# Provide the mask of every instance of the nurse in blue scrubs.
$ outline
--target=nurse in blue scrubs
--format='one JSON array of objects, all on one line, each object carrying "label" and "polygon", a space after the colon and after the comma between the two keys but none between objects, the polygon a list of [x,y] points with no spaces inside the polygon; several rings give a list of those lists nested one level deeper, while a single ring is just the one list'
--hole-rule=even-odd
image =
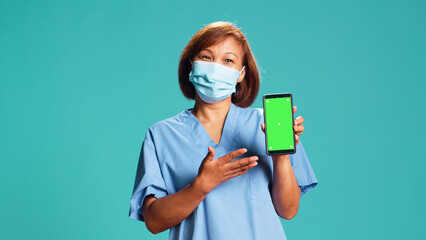
[{"label": "nurse in blue scrubs", "polygon": [[260,81],[257,65],[245,36],[236,26],[227,22],[215,22],[199,30],[192,38],[181,54],[179,66],[179,82],[181,90],[185,97],[196,100],[193,108],[186,109],[174,116],[156,123],[147,130],[142,146],[131,200],[129,217],[137,220],[144,221],[149,231],[155,234],[170,229],[169,239],[181,240],[198,239],[228,240],[244,239],[263,240],[286,239],[280,218],[291,219],[298,213],[300,197],[318,184],[299,137],[304,130],[302,117],[296,118],[294,129],[296,133],[296,154],[270,156],[266,155],[262,109],[249,108],[258,94]]}]

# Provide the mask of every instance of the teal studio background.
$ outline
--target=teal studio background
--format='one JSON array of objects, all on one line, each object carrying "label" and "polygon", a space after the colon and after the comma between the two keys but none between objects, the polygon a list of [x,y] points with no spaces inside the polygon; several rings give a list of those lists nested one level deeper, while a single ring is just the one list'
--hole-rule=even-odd
[{"label": "teal studio background", "polygon": [[252,107],[261,107],[261,96],[268,93],[291,92],[298,110],[296,114],[304,116],[306,129],[301,138],[319,182],[318,186],[302,198],[298,215],[292,220],[281,220],[288,239],[425,239],[426,185],[424,147],[425,141],[426,39],[426,1],[341,1],[162,1],[18,1],[0,0],[0,239],[167,239],[168,231],[154,236],[147,230],[144,223],[127,218],[140,149],[146,129],[156,122],[175,115],[195,104],[183,97],[178,87],[177,72],[179,55],[193,34],[208,23],[221,20],[233,22],[246,34],[261,70],[262,83],[259,95]]}]

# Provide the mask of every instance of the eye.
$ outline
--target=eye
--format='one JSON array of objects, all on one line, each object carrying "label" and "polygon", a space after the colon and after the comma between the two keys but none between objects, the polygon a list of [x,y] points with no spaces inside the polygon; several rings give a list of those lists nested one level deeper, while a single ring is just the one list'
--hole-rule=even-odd
[{"label": "eye", "polygon": [[202,59],[206,59],[211,60],[211,57],[206,55],[202,55],[201,58]]},{"label": "eye", "polygon": [[231,59],[226,59],[225,61],[228,63],[233,62],[235,62]]}]

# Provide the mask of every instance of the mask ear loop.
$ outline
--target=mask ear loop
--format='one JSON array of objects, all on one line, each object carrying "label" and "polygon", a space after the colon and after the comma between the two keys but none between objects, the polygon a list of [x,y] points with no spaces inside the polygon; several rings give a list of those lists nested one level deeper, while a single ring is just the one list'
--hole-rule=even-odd
[{"label": "mask ear loop", "polygon": [[[240,72],[240,75],[245,68],[245,66],[243,66],[244,67],[240,70],[239,74]],[[238,85],[240,82],[237,82]]]},{"label": "mask ear loop", "polygon": [[193,70],[193,66],[194,66],[192,59],[189,59],[190,63],[191,72]]}]

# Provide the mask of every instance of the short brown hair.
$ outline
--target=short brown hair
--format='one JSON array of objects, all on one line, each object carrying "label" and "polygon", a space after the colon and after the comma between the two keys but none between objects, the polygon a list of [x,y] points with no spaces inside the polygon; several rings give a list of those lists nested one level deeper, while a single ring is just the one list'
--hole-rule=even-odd
[{"label": "short brown hair", "polygon": [[243,33],[234,24],[227,22],[214,22],[200,29],[191,39],[182,52],[180,57],[178,75],[180,88],[184,96],[189,99],[195,99],[195,89],[193,85],[189,80],[189,74],[192,69],[191,64],[192,58],[202,50],[223,40],[230,36],[234,37],[239,42],[243,48],[244,53],[243,62],[243,66],[245,66],[246,73],[243,81],[237,84],[235,93],[233,93],[231,98],[233,103],[238,106],[245,108],[251,106],[257,96],[260,85],[260,76],[258,71],[258,67],[248,42]]}]

